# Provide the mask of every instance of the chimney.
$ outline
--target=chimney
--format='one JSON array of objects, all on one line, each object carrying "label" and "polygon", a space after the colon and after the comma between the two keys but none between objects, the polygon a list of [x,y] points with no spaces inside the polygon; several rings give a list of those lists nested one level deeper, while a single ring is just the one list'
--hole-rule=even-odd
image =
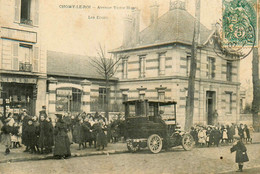
[{"label": "chimney", "polygon": [[156,1],[155,4],[151,6],[150,7],[150,24],[152,24],[157,21],[158,17],[159,6]]},{"label": "chimney", "polygon": [[186,1],[182,0],[170,0],[170,5],[169,9],[170,11],[173,10],[177,9],[186,10]]},{"label": "chimney", "polygon": [[133,43],[135,44],[139,44],[139,38],[140,22],[140,10],[136,8],[132,11],[133,19],[132,27],[133,33],[133,37],[132,35],[133,39]]},{"label": "chimney", "polygon": [[123,40],[123,44],[121,44],[125,47],[133,46],[134,45],[139,44],[139,39],[140,21],[140,10],[136,8],[132,10],[131,14],[126,16],[124,19],[124,27]]},{"label": "chimney", "polygon": [[131,15],[126,15],[128,16],[124,17],[124,25],[123,38],[123,42],[122,46],[126,47],[129,43],[130,42],[133,31],[132,30],[132,26],[133,20]]}]

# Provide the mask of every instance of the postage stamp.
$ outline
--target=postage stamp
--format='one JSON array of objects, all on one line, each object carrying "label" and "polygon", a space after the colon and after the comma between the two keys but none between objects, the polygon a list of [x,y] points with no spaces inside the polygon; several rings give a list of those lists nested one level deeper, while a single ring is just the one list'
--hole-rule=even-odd
[{"label": "postage stamp", "polygon": [[222,3],[222,38],[222,43],[224,47],[233,48],[235,49],[243,47],[253,47],[257,45],[258,40],[256,36],[257,36],[257,0],[223,0]]}]

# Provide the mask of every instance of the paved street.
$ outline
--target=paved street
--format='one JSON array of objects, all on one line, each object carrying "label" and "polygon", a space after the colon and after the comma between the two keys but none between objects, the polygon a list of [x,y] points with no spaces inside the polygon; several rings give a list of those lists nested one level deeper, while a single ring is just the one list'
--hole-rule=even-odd
[{"label": "paved street", "polygon": [[[103,155],[82,157],[58,160],[47,160],[33,161],[10,163],[0,163],[0,174],[11,173],[17,174],[22,173],[40,173],[38,174],[52,173],[124,173],[168,173],[231,173],[237,169],[237,165],[234,162],[235,154],[230,154],[230,146],[222,146],[224,147],[198,148],[194,149],[191,151],[185,151],[181,148],[175,148],[168,152],[162,152],[158,154],[152,154],[147,150],[143,150],[136,154],[127,153],[111,155]],[[251,144],[247,145],[250,162],[245,164],[245,171],[252,171],[249,173],[259,173],[257,169],[260,167],[260,144]]]}]

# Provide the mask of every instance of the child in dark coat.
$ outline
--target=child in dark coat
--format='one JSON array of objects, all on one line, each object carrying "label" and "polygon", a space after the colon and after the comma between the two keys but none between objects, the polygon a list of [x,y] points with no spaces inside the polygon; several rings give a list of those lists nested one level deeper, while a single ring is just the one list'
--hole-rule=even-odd
[{"label": "child in dark coat", "polygon": [[241,137],[233,137],[238,140],[234,143],[232,148],[230,149],[231,153],[236,151],[236,158],[235,162],[239,164],[238,165],[239,168],[237,172],[242,172],[243,170],[242,171],[243,167],[243,163],[246,162],[250,161],[249,160],[248,156],[247,155],[247,149],[240,138]]},{"label": "child in dark coat", "polygon": [[37,132],[35,125],[34,127],[33,121],[31,118],[28,122],[28,127],[27,125],[24,131],[25,135],[27,136],[26,139],[28,140],[27,144],[28,142],[27,146],[28,145],[30,149],[30,153],[36,153],[36,149],[35,148],[37,144],[37,135],[36,130]]}]

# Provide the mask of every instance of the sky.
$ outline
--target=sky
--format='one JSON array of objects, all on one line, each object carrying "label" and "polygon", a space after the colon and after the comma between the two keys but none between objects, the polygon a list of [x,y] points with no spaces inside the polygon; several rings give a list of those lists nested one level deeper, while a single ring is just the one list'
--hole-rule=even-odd
[{"label": "sky", "polygon": [[[149,25],[150,19],[150,6],[154,4],[155,0],[45,0],[42,9],[44,12],[40,19],[42,30],[41,34],[42,40],[47,50],[57,51],[76,54],[92,56],[96,56],[98,46],[100,44],[108,50],[114,49],[121,46],[123,35],[123,20],[125,16],[131,12],[131,7],[136,7],[141,10],[140,23],[140,31]],[[210,29],[212,24],[220,19],[222,11],[222,0],[201,0],[201,21],[206,27]],[[251,57],[244,59],[241,63],[241,81],[243,85],[248,85],[247,80],[251,81]],[[169,10],[170,0],[156,0],[159,5],[159,17]],[[195,11],[195,0],[185,0],[187,11],[193,15]],[[73,4],[75,8],[67,8]],[[80,8],[76,5],[84,6],[84,8]]]},{"label": "sky", "polygon": [[[41,24],[44,28],[42,35],[48,50],[55,50],[65,52],[88,55],[96,55],[96,49],[100,43],[101,45],[105,45],[108,50],[116,48],[120,46],[122,42],[123,32],[123,20],[125,16],[131,12],[131,9],[122,9],[122,7],[138,7],[141,11],[140,31],[149,25],[150,19],[150,7],[156,0],[45,0],[43,9],[44,11],[44,15],[42,19]],[[212,23],[218,20],[221,14],[221,0],[201,0],[201,22],[209,28],[210,28]],[[169,10],[170,0],[158,0],[156,1],[159,5],[159,17]],[[186,0],[187,10],[192,14],[194,14],[195,7],[194,6],[194,0]],[[88,8],[83,9],[75,8],[66,8],[66,5],[84,5]],[[98,16],[105,17],[105,19],[97,19]],[[113,7],[110,9],[104,8],[106,7]],[[103,9],[98,9],[98,7],[102,7]],[[91,18],[92,16],[96,17],[95,19]]]}]

